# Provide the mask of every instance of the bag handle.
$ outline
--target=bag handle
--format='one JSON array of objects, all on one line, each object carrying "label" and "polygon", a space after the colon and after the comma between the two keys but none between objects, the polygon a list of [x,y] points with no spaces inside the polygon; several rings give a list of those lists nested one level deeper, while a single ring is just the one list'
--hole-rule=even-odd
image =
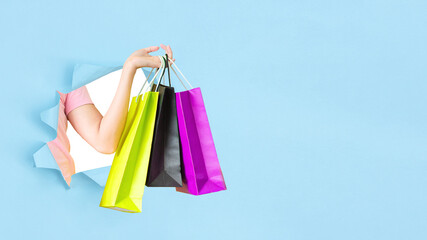
[{"label": "bag handle", "polygon": [[[157,86],[155,91],[157,92],[160,84],[162,83],[164,75],[166,68],[168,68],[168,63],[167,62],[165,57],[163,56],[161,56],[163,67],[163,71],[159,81],[158,82]],[[170,81],[170,76],[169,69],[168,69],[169,77],[169,86],[171,86]]]},{"label": "bag handle", "polygon": [[171,87],[171,83],[170,72],[170,65],[168,60],[169,60],[167,53],[166,53],[164,57],[164,58],[166,62],[166,68],[168,69],[168,73],[169,87]]},{"label": "bag handle", "polygon": [[178,67],[175,62],[173,62],[169,57],[168,60],[169,61],[173,64],[168,64],[175,74],[182,84],[186,90],[188,90],[187,88],[176,72],[173,67],[174,65],[178,71],[188,84],[191,87],[189,88],[193,88],[189,81],[187,79],[182,73]]},{"label": "bag handle", "polygon": [[[165,62],[165,67],[164,72],[166,68],[167,70],[168,68],[168,75],[169,87],[171,87],[171,80],[170,75],[169,64],[167,60],[165,59],[169,59],[168,58],[166,53],[164,57],[163,55],[162,57]],[[159,83],[160,85],[163,81],[164,83],[163,79],[164,75],[162,75],[161,80],[160,79]]]},{"label": "bag handle", "polygon": [[[157,56],[159,57],[161,62],[161,66],[160,68],[156,68],[156,71],[154,76],[151,82],[147,83],[149,84],[149,88],[151,88],[152,84],[153,84],[156,77],[161,76],[157,74],[163,70],[162,74],[161,75],[163,76],[165,64],[165,62],[162,56]],[[138,99],[138,98],[145,86],[148,81],[151,74],[154,69],[153,67],[152,69],[144,82],[144,83],[141,88],[136,98],[136,103]],[[160,79],[161,81],[161,78]],[[158,89],[158,86],[157,87]],[[157,89],[156,90],[157,92]]]}]

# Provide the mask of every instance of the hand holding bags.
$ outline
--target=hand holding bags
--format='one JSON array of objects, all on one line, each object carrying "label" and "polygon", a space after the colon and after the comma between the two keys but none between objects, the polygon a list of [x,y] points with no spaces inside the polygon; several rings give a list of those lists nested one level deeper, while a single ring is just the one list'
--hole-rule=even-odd
[{"label": "hand holding bags", "polygon": [[[182,92],[174,93],[174,88],[171,88],[169,68],[173,70],[177,77],[182,82],[172,66],[169,66],[166,54],[166,59],[161,58],[162,62],[162,67],[156,71],[154,78],[148,85],[152,85],[159,73],[160,78],[155,92],[151,91],[145,93],[142,99],[140,94],[132,100],[125,126],[113,162],[101,202],[99,206],[127,212],[141,212],[142,198],[145,184],[149,186],[163,186],[176,187],[177,191],[197,195],[226,190],[225,183],[219,163],[214,144],[200,88],[196,88]],[[162,85],[161,81],[165,71],[165,67],[168,67],[169,86]],[[175,64],[173,64],[192,89],[190,84]]]},{"label": "hand holding bags", "polygon": [[[177,187],[176,190],[181,192],[198,195],[225,190],[227,190],[216,152],[210,127],[200,88],[193,88],[194,89],[176,93],[176,97],[177,111],[179,130],[182,149],[183,167],[183,187]],[[187,90],[184,84],[174,70],[174,65],[191,88],[192,86],[178,68],[174,62],[170,67]]]},{"label": "hand holding bags", "polygon": [[[144,94],[133,97],[128,114],[123,132],[116,151],[109,175],[100,204],[99,206],[127,212],[141,212],[142,200],[150,155],[157,106],[158,98],[158,93],[149,91]],[[162,71],[158,70],[150,85],[153,83],[157,74]]]},{"label": "hand holding bags", "polygon": [[170,74],[168,63],[168,61],[165,61],[168,72],[169,86],[161,85],[161,79],[157,86],[159,94],[158,106],[157,111],[150,160],[147,177],[146,186],[157,187],[178,187],[182,186],[181,166],[181,156],[176,108],[175,92],[173,87],[171,87]]}]

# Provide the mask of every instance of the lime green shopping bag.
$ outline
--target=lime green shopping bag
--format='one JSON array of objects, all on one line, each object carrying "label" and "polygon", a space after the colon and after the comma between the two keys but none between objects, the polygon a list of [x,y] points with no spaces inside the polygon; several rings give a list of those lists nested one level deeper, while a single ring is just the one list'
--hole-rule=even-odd
[{"label": "lime green shopping bag", "polygon": [[152,140],[158,100],[158,92],[146,92],[143,96],[133,97],[129,110],[123,133],[119,142],[100,204],[101,207],[109,208],[126,212],[141,212],[142,200],[150,156]]},{"label": "lime green shopping bag", "polygon": [[[152,70],[143,85],[138,95],[132,98],[123,132],[119,141],[113,161],[106,184],[100,204],[101,207],[132,213],[141,212],[143,194],[147,176],[157,109],[159,93],[157,91],[149,91],[142,95],[140,94],[148,80],[151,74]],[[162,63],[161,69],[156,69],[156,73],[151,81],[148,85],[148,89],[151,88],[157,76],[160,76],[159,81],[162,79],[165,68],[165,63],[163,58],[159,56]]]}]

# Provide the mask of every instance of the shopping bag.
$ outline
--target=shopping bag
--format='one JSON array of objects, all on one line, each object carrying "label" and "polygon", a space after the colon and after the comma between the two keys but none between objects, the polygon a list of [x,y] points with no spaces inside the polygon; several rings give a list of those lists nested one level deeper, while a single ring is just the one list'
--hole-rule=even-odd
[{"label": "shopping bag", "polygon": [[184,84],[175,71],[173,67],[175,66],[185,80],[192,89],[185,91],[176,93],[176,99],[177,111],[180,139],[182,149],[183,187],[176,187],[176,191],[197,195],[226,190],[226,187],[222,172],[217,155],[202,95],[200,88],[193,88],[174,62],[171,68],[175,73],[180,81]]},{"label": "shopping bag", "polygon": [[[131,103],[123,132],[116,151],[108,178],[99,207],[103,207],[126,212],[141,212],[142,201],[149,161],[157,107],[158,97],[158,92],[150,91],[132,98]],[[151,83],[154,81],[159,71],[157,71]]]},{"label": "shopping bag", "polygon": [[159,95],[157,111],[154,132],[148,171],[146,185],[152,187],[178,187],[182,186],[181,166],[181,158],[180,143],[176,110],[176,101],[174,88],[171,87],[170,74],[167,62],[165,60],[168,71],[169,81],[169,86],[166,86],[159,83],[156,87],[158,90]]}]

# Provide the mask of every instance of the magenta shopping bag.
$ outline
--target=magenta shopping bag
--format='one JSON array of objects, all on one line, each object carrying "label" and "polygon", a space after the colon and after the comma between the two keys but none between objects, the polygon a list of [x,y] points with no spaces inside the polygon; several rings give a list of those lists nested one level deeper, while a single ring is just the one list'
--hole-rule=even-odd
[{"label": "magenta shopping bag", "polygon": [[[218,159],[202,95],[200,88],[193,89],[176,93],[177,114],[182,153],[182,163],[183,186],[175,188],[177,191],[196,195],[200,195],[223,190],[226,190],[226,186]],[[173,63],[171,69],[174,70],[173,67],[177,65]],[[177,69],[185,79],[185,78],[177,67]]]}]

